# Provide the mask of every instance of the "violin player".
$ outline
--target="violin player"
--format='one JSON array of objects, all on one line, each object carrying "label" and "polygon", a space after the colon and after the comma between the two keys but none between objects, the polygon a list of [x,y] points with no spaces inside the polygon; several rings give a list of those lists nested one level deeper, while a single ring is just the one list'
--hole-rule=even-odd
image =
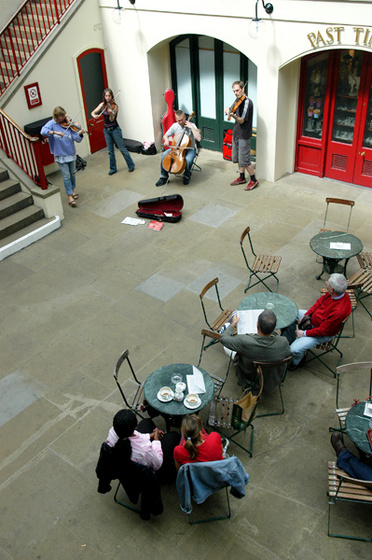
[{"label": "violin player", "polygon": [[79,195],[75,193],[76,181],[76,151],[74,142],[81,143],[84,131],[79,127],[76,128],[80,131],[76,132],[71,128],[72,123],[66,115],[66,111],[58,105],[53,111],[53,118],[42,127],[40,134],[45,137],[48,137],[50,150],[61,171],[64,185],[70,206],[75,207]]},{"label": "violin player", "polygon": [[190,183],[191,171],[192,165],[196,155],[196,141],[200,142],[201,138],[201,135],[198,129],[194,124],[187,120],[185,113],[181,110],[177,110],[175,113],[176,123],[173,123],[163,136],[163,143],[166,150],[163,154],[160,168],[161,172],[160,177],[155,186],[160,187],[167,183],[170,171],[163,167],[164,158],[171,152],[172,148],[169,148],[172,142],[172,136],[187,135],[190,139],[190,146],[185,151],[186,166],[185,167],[183,177],[183,184],[186,185]]},{"label": "violin player", "polygon": [[231,184],[233,186],[247,183],[245,176],[245,168],[250,176],[250,180],[244,190],[248,191],[258,187],[259,184],[255,176],[255,170],[251,162],[251,148],[250,144],[252,135],[253,103],[245,94],[245,84],[241,81],[236,81],[231,85],[236,98],[235,103],[229,108],[225,108],[225,112],[228,116],[233,118],[235,122],[233,129],[232,150],[232,159],[233,163],[238,163],[239,173],[239,178],[235,179]]},{"label": "violin player", "polygon": [[108,149],[110,169],[108,175],[114,175],[117,171],[117,167],[115,153],[115,144],[123,156],[130,172],[134,171],[135,165],[124,143],[122,131],[117,121],[118,110],[119,108],[115,101],[113,92],[110,88],[106,88],[103,92],[102,102],[91,112],[91,116],[97,120],[102,114],[104,118],[104,135],[106,143]]}]

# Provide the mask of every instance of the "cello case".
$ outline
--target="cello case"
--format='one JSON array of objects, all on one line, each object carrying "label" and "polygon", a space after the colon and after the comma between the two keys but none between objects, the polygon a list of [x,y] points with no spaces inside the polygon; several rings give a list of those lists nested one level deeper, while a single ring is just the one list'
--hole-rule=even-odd
[{"label": "cello case", "polygon": [[182,210],[184,202],[182,196],[178,194],[174,194],[155,198],[140,200],[138,203],[138,209],[136,212],[138,216],[162,222],[166,222],[175,223],[181,220],[182,214]]}]

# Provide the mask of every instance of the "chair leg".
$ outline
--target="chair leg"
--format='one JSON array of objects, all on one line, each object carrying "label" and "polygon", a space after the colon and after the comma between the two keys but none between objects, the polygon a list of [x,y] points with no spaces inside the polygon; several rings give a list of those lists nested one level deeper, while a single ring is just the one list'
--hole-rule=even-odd
[{"label": "chair leg", "polygon": [[[336,370],[337,368],[340,364],[342,360],[343,355],[341,351],[336,348],[332,348],[332,350],[330,351],[326,351],[318,355],[314,354],[314,353],[311,349],[307,351],[312,354],[313,357],[309,359],[306,359],[305,364],[306,364],[314,360],[314,359],[318,359],[334,376],[336,379]],[[340,356],[340,357],[336,366],[334,370],[324,362],[321,358],[321,357],[326,354],[331,353],[335,350]]]},{"label": "chair leg", "polygon": [[119,488],[121,485],[120,481],[115,492],[114,497],[114,501],[119,504],[127,508],[136,513],[140,514],[140,510],[137,508],[120,500],[117,499],[117,495],[119,490]]},{"label": "chair leg", "polygon": [[227,519],[231,517],[231,512],[229,496],[228,491],[228,487],[225,487],[227,504],[227,511],[228,511],[227,515],[201,519],[192,521],[191,518],[191,514],[192,513],[188,514],[189,520],[189,524],[192,525],[209,522],[214,521]]},{"label": "chair leg", "polygon": [[274,412],[261,414],[257,414],[256,417],[257,418],[271,416],[280,415],[284,414],[285,410],[284,406],[284,402],[281,387],[281,385],[279,385],[279,391],[281,403],[281,411],[279,412]]},{"label": "chair leg", "polygon": [[[330,524],[331,526],[331,505],[335,506],[336,502],[331,500],[331,497],[328,502],[329,507],[328,510],[328,536],[330,537],[341,538],[345,539],[356,540],[364,542],[372,542],[372,538],[367,538],[359,537],[343,534],[341,534],[331,533]],[[351,502],[354,500],[346,500]]]},{"label": "chair leg", "polygon": [[[256,273],[252,272],[251,273],[248,280],[247,286],[244,291],[245,294],[247,292],[249,288],[252,288],[258,284],[261,283],[268,289],[268,291],[276,293],[279,284],[279,280],[276,276],[275,274],[271,274],[262,279],[256,274]],[[271,278],[274,277],[276,281],[276,284],[274,290],[273,290],[266,284],[265,280]],[[257,277],[257,282],[251,285],[252,277],[253,276]]]}]

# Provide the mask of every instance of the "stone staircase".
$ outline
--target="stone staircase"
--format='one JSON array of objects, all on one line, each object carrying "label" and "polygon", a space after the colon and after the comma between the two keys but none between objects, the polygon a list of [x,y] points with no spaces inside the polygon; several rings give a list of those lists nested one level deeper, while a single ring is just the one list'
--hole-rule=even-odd
[{"label": "stone staircase", "polygon": [[52,218],[45,218],[44,211],[33,203],[33,199],[32,195],[22,191],[19,182],[11,179],[6,169],[0,168],[0,261],[40,239],[59,228],[61,224],[60,218],[56,216]]},{"label": "stone staircase", "polygon": [[30,225],[44,218],[44,211],[33,204],[33,199],[31,195],[22,192],[19,182],[9,179],[8,170],[0,169],[0,241]]}]

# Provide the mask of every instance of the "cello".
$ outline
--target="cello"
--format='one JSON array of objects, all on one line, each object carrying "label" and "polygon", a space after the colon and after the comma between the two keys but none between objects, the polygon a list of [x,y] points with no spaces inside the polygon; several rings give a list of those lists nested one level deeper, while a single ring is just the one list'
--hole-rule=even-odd
[{"label": "cello", "polygon": [[[191,138],[186,134],[185,130],[181,133],[173,138],[171,151],[165,155],[162,165],[165,170],[170,173],[176,174],[180,174],[184,171],[186,166],[186,162],[185,151],[191,147]],[[193,119],[195,115],[194,110],[190,115],[188,120],[189,122]]]}]

